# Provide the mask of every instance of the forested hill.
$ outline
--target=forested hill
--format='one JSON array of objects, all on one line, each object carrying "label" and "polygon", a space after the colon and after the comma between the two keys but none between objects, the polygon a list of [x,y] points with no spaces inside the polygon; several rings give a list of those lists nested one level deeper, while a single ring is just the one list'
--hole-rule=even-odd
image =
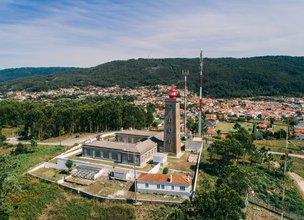
[{"label": "forested hill", "polygon": [[0,82],[11,80],[19,78],[22,78],[36,76],[42,76],[56,73],[61,72],[67,70],[79,69],[80,68],[68,67],[28,67],[24,68],[16,68],[6,69],[0,70]]},{"label": "forested hill", "polygon": [[[304,96],[304,57],[272,56],[265,56],[263,57],[241,58],[208,58],[204,59],[204,75],[203,90],[204,96],[215,97],[268,96]],[[133,87],[145,85],[167,84],[169,85],[174,84],[181,87],[183,84],[182,69],[190,69],[189,84],[190,91],[198,91],[199,83],[199,75],[200,67],[198,58],[187,59],[185,58],[171,58],[169,59],[133,59],[125,61],[115,61],[103,64],[95,67],[76,70],[71,70],[51,75],[35,77],[18,80],[9,81],[0,86],[0,88],[7,90],[26,89],[32,91],[38,91],[52,89],[56,89],[64,87],[93,85],[102,87],[106,86],[119,85],[125,87]]]}]

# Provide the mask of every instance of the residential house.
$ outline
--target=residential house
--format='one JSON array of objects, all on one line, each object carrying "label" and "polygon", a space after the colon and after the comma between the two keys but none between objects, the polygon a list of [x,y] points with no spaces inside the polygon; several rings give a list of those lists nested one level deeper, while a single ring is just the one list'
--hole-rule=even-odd
[{"label": "residential house", "polygon": [[156,174],[144,173],[139,176],[137,180],[137,188],[138,192],[145,193],[153,193],[171,195],[179,195],[190,196],[191,188],[191,181],[189,177],[183,175],[161,174]]}]

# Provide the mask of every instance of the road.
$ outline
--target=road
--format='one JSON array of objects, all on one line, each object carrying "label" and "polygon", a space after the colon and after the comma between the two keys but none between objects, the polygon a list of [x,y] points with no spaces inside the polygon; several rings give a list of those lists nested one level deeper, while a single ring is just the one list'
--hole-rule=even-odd
[{"label": "road", "polygon": [[[304,155],[296,154],[288,154],[288,156],[297,158],[302,159],[304,159]],[[279,152],[270,151],[268,152],[274,155],[285,155],[285,153]]]},{"label": "road", "polygon": [[[72,146],[78,143],[81,143],[91,138],[93,138],[97,136],[97,134],[90,134],[92,135],[87,135],[82,137],[76,138],[75,137],[73,138],[66,139],[61,141],[61,145],[66,146]],[[15,137],[13,138],[8,138],[7,143],[15,145],[19,143],[20,142],[24,144],[30,144],[30,142],[26,141],[20,141]],[[60,142],[58,141],[54,142],[40,142],[36,143],[39,145],[60,145]]]}]

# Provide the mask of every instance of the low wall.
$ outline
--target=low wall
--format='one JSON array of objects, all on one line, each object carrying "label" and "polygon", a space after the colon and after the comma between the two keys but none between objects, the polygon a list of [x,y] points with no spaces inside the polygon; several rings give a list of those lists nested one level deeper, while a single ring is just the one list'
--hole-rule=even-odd
[{"label": "low wall", "polygon": [[61,164],[57,163],[46,162],[45,161],[44,166],[48,168],[61,169],[68,169],[65,164],[59,163]]},{"label": "low wall", "polygon": [[195,173],[193,180],[193,184],[192,193],[190,197],[192,197],[189,199],[193,200],[195,195],[197,183],[199,168],[200,163],[201,155],[203,148],[203,141],[202,139],[202,144],[201,149],[199,153],[199,155],[197,161]]},{"label": "low wall", "polygon": [[155,174],[159,172],[160,167],[160,163],[158,163],[147,173],[150,173]]},{"label": "low wall", "polygon": [[[103,164],[99,164],[90,162],[83,161],[72,159],[72,161],[77,165],[75,166],[81,165],[85,165],[94,167],[104,169],[105,172],[109,172],[113,170],[113,166]],[[58,165],[59,163],[62,167],[64,165],[65,167],[65,164],[68,159],[66,158],[58,158],[57,163]],[[129,172],[133,178],[134,176],[134,171],[131,167],[130,169],[121,167],[116,167],[123,170],[129,171]],[[136,170],[136,175],[137,177],[141,174],[146,172]]]}]

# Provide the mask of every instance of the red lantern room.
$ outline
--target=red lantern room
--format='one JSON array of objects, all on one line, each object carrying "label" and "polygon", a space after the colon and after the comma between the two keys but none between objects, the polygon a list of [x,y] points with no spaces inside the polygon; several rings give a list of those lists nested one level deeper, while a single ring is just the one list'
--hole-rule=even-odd
[{"label": "red lantern room", "polygon": [[177,90],[172,86],[169,90],[168,92],[169,94],[169,98],[172,99],[176,99],[177,94]]}]

